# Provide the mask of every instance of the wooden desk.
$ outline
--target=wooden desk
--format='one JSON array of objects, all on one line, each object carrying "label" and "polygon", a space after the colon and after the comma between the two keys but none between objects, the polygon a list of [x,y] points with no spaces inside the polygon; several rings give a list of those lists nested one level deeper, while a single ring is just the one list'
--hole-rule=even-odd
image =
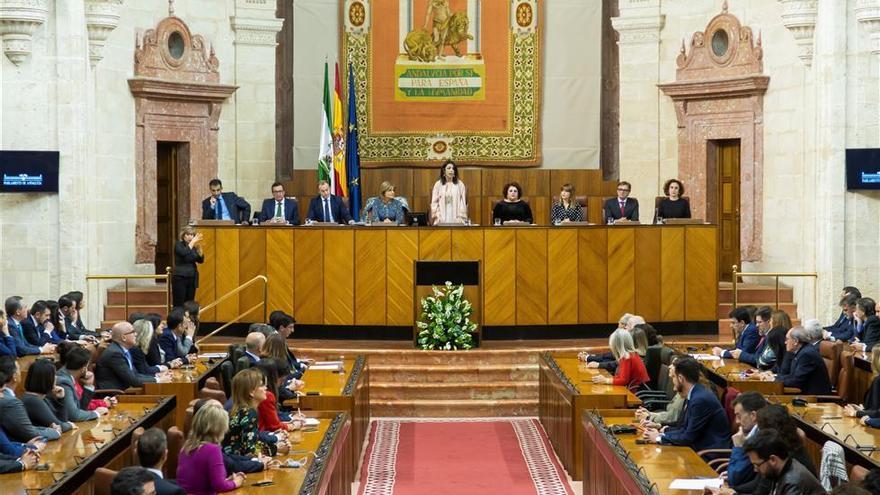
[{"label": "wooden desk", "polygon": [[870,387],[874,377],[871,367],[870,358],[870,354],[859,351],[854,354],[854,370],[852,382],[852,391],[850,398],[852,402],[861,404],[866,393]]},{"label": "wooden desk", "polygon": [[579,361],[575,353],[544,353],[539,360],[539,418],[564,467],[574,481],[583,479],[582,450],[582,430],[579,423],[579,419],[583,411],[595,408],[632,408],[642,403],[627,387],[592,383],[592,377],[598,374],[608,376],[607,371],[596,369],[587,369],[586,364]]},{"label": "wooden desk", "polygon": [[149,395],[176,396],[179,405],[174,412],[174,425],[184,432],[184,427],[187,407],[190,402],[198,397],[199,390],[205,385],[205,381],[219,372],[219,366],[225,359],[215,359],[213,363],[206,359],[199,358],[191,365],[171,370],[173,381],[165,383],[144,383],[144,394]]},{"label": "wooden desk", "polygon": [[[199,266],[200,282],[196,299],[210,302],[257,275],[268,276],[268,307],[296,315],[298,323],[309,325],[358,326],[412,326],[415,318],[413,299],[413,260],[480,260],[483,274],[481,301],[484,326],[563,325],[614,323],[625,312],[643,315],[647,321],[700,322],[717,326],[717,227],[710,225],[664,226],[599,226],[471,227],[337,227],[205,226],[198,229],[203,235],[204,263]],[[258,283],[199,316],[203,322],[225,322],[260,303],[264,291]],[[245,321],[263,318],[261,313],[245,316]]]},{"label": "wooden desk", "polygon": [[636,445],[637,434],[614,435],[605,427],[617,424],[627,424],[634,421],[634,414],[630,411],[619,410],[615,411],[601,411],[601,415],[585,411],[580,420],[584,438],[583,449],[583,495],[642,495],[649,492],[652,485],[660,495],[692,493],[668,488],[670,484],[676,478],[717,478],[717,473],[702,460],[691,448],[685,447],[648,444]]},{"label": "wooden desk", "polygon": [[[760,380],[743,376],[742,373],[756,368],[732,358],[716,360],[699,360],[706,372],[707,378],[714,384],[722,389],[733,387],[742,392],[755,391],[765,395],[782,395],[784,391],[784,386],[782,382]],[[678,354],[711,354],[714,344],[690,344],[678,343],[671,346]]]},{"label": "wooden desk", "polygon": [[351,464],[352,472],[356,472],[362,447],[368,431],[370,419],[369,386],[369,370],[366,356],[359,356],[355,358],[347,358],[343,360],[344,373],[320,370],[308,370],[303,377],[306,385],[304,391],[306,395],[285,402],[286,405],[297,407],[304,411],[345,411],[351,416],[352,426],[352,447]]},{"label": "wooden desk", "polygon": [[880,443],[880,430],[860,425],[857,418],[846,417],[841,406],[834,403],[820,403],[818,404],[809,404],[805,407],[788,406],[799,426],[806,434],[806,448],[817,468],[821,465],[821,450],[825,442],[830,440],[842,445],[844,449],[847,466],[847,472],[855,464],[871,470],[880,467],[880,452],[874,450]]},{"label": "wooden desk", "polygon": [[24,494],[38,489],[43,493],[72,494],[92,494],[90,478],[99,466],[117,470],[132,463],[130,449],[132,432],[138,427],[148,428],[156,426],[166,429],[171,426],[171,415],[176,403],[175,397],[144,396],[120,396],[118,406],[102,419],[77,423],[78,429],[65,432],[59,440],[48,443],[42,454],[41,463],[49,464],[49,471],[30,471],[0,475],[0,494]]},{"label": "wooden desk", "polygon": [[[347,412],[317,412],[308,414],[309,417],[319,418],[321,422],[315,431],[304,431],[291,432],[289,439],[294,453],[284,456],[276,456],[277,461],[285,462],[289,459],[299,460],[307,456],[308,464],[303,468],[282,468],[249,474],[244,485],[230,494],[264,494],[268,493],[346,495],[351,494],[351,484],[355,478],[349,462],[352,452],[351,418]],[[271,487],[257,487],[253,485],[261,482],[273,482]]]}]

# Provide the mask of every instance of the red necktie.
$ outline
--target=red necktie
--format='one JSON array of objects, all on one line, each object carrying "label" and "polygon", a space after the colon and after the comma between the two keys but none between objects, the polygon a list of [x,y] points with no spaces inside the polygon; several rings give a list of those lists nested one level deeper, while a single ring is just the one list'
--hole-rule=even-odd
[{"label": "red necktie", "polygon": [[621,218],[625,216],[625,202],[621,201],[622,202],[619,202]]}]

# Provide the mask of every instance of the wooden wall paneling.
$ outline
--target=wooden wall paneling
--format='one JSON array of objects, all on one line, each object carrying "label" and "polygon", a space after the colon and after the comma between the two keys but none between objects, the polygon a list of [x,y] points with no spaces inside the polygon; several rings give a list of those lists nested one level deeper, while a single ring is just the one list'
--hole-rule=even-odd
[{"label": "wooden wall paneling", "polygon": [[599,225],[605,224],[605,220],[603,217],[603,205],[604,201],[602,196],[589,196],[587,203],[587,217],[588,221]]},{"label": "wooden wall paneling", "polygon": [[451,234],[450,229],[444,228],[436,229],[418,229],[419,243],[419,250],[418,259],[423,260],[451,260]]},{"label": "wooden wall paneling", "polygon": [[324,296],[324,325],[354,325],[354,282],[355,274],[354,229],[328,228],[323,230],[324,238]]},{"label": "wooden wall paneling", "polygon": [[579,300],[578,295],[578,229],[562,228],[548,231],[547,242],[548,246],[547,250],[548,324],[577,324]]},{"label": "wooden wall paneling", "polygon": [[516,229],[516,305],[517,325],[545,325],[547,321],[547,300],[548,296],[547,287],[547,229]]},{"label": "wooden wall paneling", "polygon": [[361,188],[365,205],[367,199],[373,196],[377,196],[380,186],[383,181],[390,181],[395,187],[395,192],[397,196],[403,196],[409,199],[414,195],[419,195],[430,194],[430,189],[426,192],[418,191],[414,190],[413,183],[413,170],[400,168],[374,169],[367,169],[361,168],[362,189]]},{"label": "wooden wall paneling", "polygon": [[[239,234],[239,283],[243,284],[259,275],[266,275],[266,237],[267,229],[242,228]],[[237,314],[243,313],[263,301],[263,284],[259,282],[241,291],[239,299],[239,309]],[[245,314],[241,321],[264,321],[262,308]]]},{"label": "wooden wall paneling", "polygon": [[414,269],[413,261],[419,258],[419,233],[417,229],[391,228],[386,233],[387,259],[386,263],[387,269],[386,293],[387,297],[387,326],[411,326],[414,321],[413,309]]},{"label": "wooden wall paneling", "polygon": [[685,321],[685,287],[683,283],[685,271],[685,227],[666,226],[661,229],[661,259],[660,282],[663,289],[661,299],[661,321]]},{"label": "wooden wall paneling", "polygon": [[451,230],[451,260],[483,260],[484,245],[483,229],[456,228]]},{"label": "wooden wall paneling", "polygon": [[[199,274],[199,286],[196,292],[196,300],[201,301],[202,307],[216,300],[216,278],[217,274],[216,243],[216,233],[218,229],[211,228],[197,230],[202,234],[203,238],[201,245],[204,257],[204,262],[198,266]],[[200,321],[212,322],[216,321],[216,309],[211,309],[200,314]]]},{"label": "wooden wall paneling", "polygon": [[718,289],[717,270],[717,231],[715,227],[709,226],[687,226],[685,230],[685,318],[689,321],[708,321],[717,319],[717,293]]},{"label": "wooden wall paneling", "polygon": [[294,315],[299,323],[308,324],[324,324],[324,292],[323,287],[325,276],[323,268],[324,254],[323,229],[318,228],[294,229],[294,296]]},{"label": "wooden wall paneling", "polygon": [[590,196],[603,196],[603,179],[601,170],[586,170],[586,186],[583,194]]},{"label": "wooden wall paneling", "polygon": [[635,262],[634,256],[635,228],[629,227],[608,228],[608,306],[607,321],[616,321],[623,313],[635,313],[635,278],[634,274]]},{"label": "wooden wall paneling", "polygon": [[661,228],[642,227],[635,229],[635,268],[634,272],[635,278],[636,314],[643,316],[646,321],[659,321],[661,316],[661,294],[662,290],[661,279]]},{"label": "wooden wall paneling", "polygon": [[[616,196],[616,189],[618,181],[602,181],[600,194],[606,198]],[[654,194],[649,194],[651,191],[632,191],[630,196],[637,199],[641,197],[646,200],[650,200],[649,205],[653,200]],[[620,180],[627,180],[624,178]]]},{"label": "wooden wall paneling", "polygon": [[550,197],[550,177],[549,170],[545,169],[487,169],[483,171],[483,196],[496,199],[501,199],[504,195],[503,186],[510,182],[518,182],[522,188],[523,196],[528,198],[541,196]]},{"label": "wooden wall paneling", "polygon": [[416,196],[409,198],[410,212],[419,212],[430,213],[430,206],[431,196]]},{"label": "wooden wall paneling", "polygon": [[484,236],[483,301],[483,320],[485,325],[516,325],[516,298],[517,286],[516,263],[516,229],[499,229],[485,230]]},{"label": "wooden wall paneling", "polygon": [[578,230],[578,284],[579,310],[578,319],[580,324],[593,323],[604,323],[609,321],[607,311],[608,294],[607,285],[608,278],[607,267],[607,232],[607,228],[588,228]]},{"label": "wooden wall paneling", "polygon": [[354,293],[355,325],[386,325],[386,272],[387,264],[386,241],[386,229],[360,229],[355,231],[355,288]]},{"label": "wooden wall paneling", "polygon": [[588,170],[578,169],[560,169],[556,170],[550,170],[550,193],[551,203],[553,196],[558,196],[562,186],[567,183],[572,184],[575,190],[575,195],[588,195]]},{"label": "wooden wall paneling", "polygon": [[467,204],[468,216],[472,223],[479,225],[487,225],[491,224],[491,218],[488,217],[481,197],[475,196],[467,196]]},{"label": "wooden wall paneling", "polygon": [[[460,179],[465,183],[466,189],[467,196],[481,196],[485,195],[483,190],[482,169],[478,168],[465,168],[459,167],[459,173]],[[439,175],[439,168],[437,174]]]},{"label": "wooden wall paneling", "polygon": [[541,196],[543,197],[536,197],[528,198],[530,208],[532,211],[533,219],[533,223],[539,225],[549,225],[550,223],[549,219],[550,215],[550,198]]},{"label": "wooden wall paneling", "polygon": [[266,230],[266,273],[269,280],[268,295],[268,311],[280,310],[290,314],[295,314],[294,309],[294,233],[293,229],[274,228]]},{"label": "wooden wall paneling", "polygon": [[[216,229],[216,244],[217,274],[215,278],[216,284],[216,299],[235,289],[239,284],[239,265],[240,261],[239,246],[239,234],[242,229],[232,227]],[[238,314],[239,304],[239,293],[231,297],[217,306],[217,321],[225,322],[232,319]]]},{"label": "wooden wall paneling", "polygon": [[430,198],[433,186],[439,177],[439,166],[434,168],[418,169],[413,169],[413,196],[427,196]]}]

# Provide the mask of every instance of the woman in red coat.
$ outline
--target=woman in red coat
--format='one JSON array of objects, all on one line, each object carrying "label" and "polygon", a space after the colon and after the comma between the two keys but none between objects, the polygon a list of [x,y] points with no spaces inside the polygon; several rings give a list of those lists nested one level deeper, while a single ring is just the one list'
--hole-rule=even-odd
[{"label": "woman in red coat", "polygon": [[626,386],[632,390],[636,390],[649,381],[649,377],[645,366],[641,358],[636,351],[631,334],[624,329],[616,329],[609,338],[609,347],[618,364],[617,370],[613,378],[608,378],[601,375],[594,376],[593,381],[597,383],[603,383]]}]

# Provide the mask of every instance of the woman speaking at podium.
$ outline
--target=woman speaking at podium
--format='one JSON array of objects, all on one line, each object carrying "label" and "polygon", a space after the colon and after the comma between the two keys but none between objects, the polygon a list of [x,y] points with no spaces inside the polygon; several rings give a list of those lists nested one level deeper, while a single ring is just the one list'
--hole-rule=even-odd
[{"label": "woman speaking at podium", "polygon": [[433,186],[431,201],[432,224],[437,225],[441,223],[467,223],[466,189],[464,183],[459,179],[456,164],[450,160],[446,160],[440,168],[440,176]]}]

